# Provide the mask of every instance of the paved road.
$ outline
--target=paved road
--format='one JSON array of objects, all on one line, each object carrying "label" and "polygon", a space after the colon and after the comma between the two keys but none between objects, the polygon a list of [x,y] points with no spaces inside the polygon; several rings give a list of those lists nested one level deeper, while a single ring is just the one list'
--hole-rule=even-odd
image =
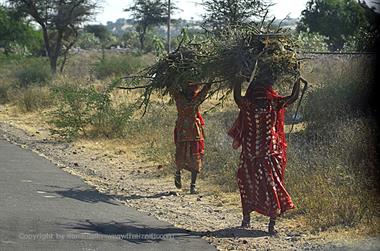
[{"label": "paved road", "polygon": [[100,194],[96,190],[82,182],[80,178],[71,175],[61,170],[45,159],[31,152],[0,139],[0,250],[140,250],[217,250],[199,237],[165,223],[118,203],[108,196]]}]

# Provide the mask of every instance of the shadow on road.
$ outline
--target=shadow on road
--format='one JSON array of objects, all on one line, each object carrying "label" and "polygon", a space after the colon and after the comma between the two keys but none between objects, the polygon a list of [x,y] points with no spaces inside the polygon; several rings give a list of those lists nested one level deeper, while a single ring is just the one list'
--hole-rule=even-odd
[{"label": "shadow on road", "polygon": [[116,198],[120,200],[132,200],[137,199],[154,198],[158,198],[168,196],[177,196],[177,193],[173,191],[168,191],[164,192],[159,192],[154,194],[148,195],[138,195],[134,194],[126,196],[124,195],[115,195],[114,198]]},{"label": "shadow on road", "polygon": [[85,188],[81,187],[67,188],[56,186],[47,186],[52,188],[56,188],[58,190],[50,191],[46,191],[49,193],[54,193],[62,197],[69,198],[89,203],[95,203],[102,202],[111,204],[116,205],[121,205],[115,201],[115,197],[110,195],[103,194],[98,191],[94,188]]},{"label": "shadow on road", "polygon": [[141,225],[131,221],[127,222],[94,222],[89,220],[85,220],[78,223],[71,224],[66,226],[67,228],[79,230],[84,230],[94,234],[94,233],[108,236],[135,243],[140,243],[157,242],[170,239],[188,237],[198,237],[209,236],[220,238],[255,238],[268,236],[267,232],[259,230],[237,228],[228,228],[212,231],[191,231],[183,229],[179,229],[174,227],[166,227],[160,228]]},{"label": "shadow on road", "polygon": [[[172,238],[182,236],[211,236],[219,238],[233,238],[237,237],[244,238],[244,237],[253,238],[268,236],[267,232],[260,230],[250,229],[246,229],[238,227],[233,227],[211,231],[192,231],[174,228],[153,228],[145,226],[136,226],[136,223],[132,222],[125,223],[115,222],[104,223],[94,222],[87,220],[73,225],[71,228],[93,231],[100,234],[111,235],[125,235],[120,239],[124,239],[133,242],[159,241],[164,239],[148,239],[144,238],[138,239],[129,236],[134,234],[141,235],[146,237],[150,234],[157,235],[164,235],[165,237]],[[68,188],[64,188],[57,186],[48,186],[58,190],[48,192],[57,194],[63,197],[74,199],[89,203],[94,203],[103,202],[115,205],[122,205],[116,202],[115,199],[126,200],[146,198],[156,198],[174,195],[172,191],[166,192],[160,192],[155,194],[142,196],[143,195],[131,195],[127,196],[119,195],[112,195],[102,194],[93,188],[88,189],[80,187]]]},{"label": "shadow on road", "polygon": [[244,237],[255,238],[268,236],[267,232],[261,230],[247,229],[242,228],[238,227],[233,227],[229,228],[221,229],[213,231],[198,232],[197,234],[201,236],[211,236],[221,238],[233,238],[237,237],[244,238]]},{"label": "shadow on road", "polygon": [[109,238],[115,238],[138,244],[139,243],[159,242],[161,241],[184,237],[199,237],[183,229],[179,229],[174,227],[167,227],[159,228],[140,225],[135,222],[130,221],[128,222],[95,222],[87,220],[77,223],[66,225],[66,229],[67,228],[78,230],[85,230],[86,233],[103,235]]}]

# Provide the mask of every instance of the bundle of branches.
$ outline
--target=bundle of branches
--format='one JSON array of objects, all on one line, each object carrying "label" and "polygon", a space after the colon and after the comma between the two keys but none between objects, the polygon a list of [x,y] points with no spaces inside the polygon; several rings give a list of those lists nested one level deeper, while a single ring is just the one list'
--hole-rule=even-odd
[{"label": "bundle of branches", "polygon": [[152,89],[159,91],[164,95],[169,92],[174,91],[183,91],[189,84],[196,83],[203,83],[209,79],[207,67],[208,67],[208,52],[205,47],[206,44],[192,43],[189,42],[184,45],[180,44],[178,48],[167,56],[162,58],[155,64],[145,69],[145,75],[150,77],[149,84]]},{"label": "bundle of branches", "polygon": [[123,87],[120,86],[120,81],[115,83],[120,89],[136,89],[143,88],[144,90],[139,107],[145,106],[145,110],[149,103],[150,97],[153,92],[157,92],[163,95],[180,91],[184,92],[186,87],[192,84],[205,83],[211,79],[209,73],[210,60],[209,56],[210,52],[209,46],[210,44],[207,39],[197,43],[189,40],[186,34],[182,34],[182,38],[176,50],[175,50],[168,55],[161,56],[156,63],[144,69],[136,75],[132,76],[127,76],[124,78],[125,82]]},{"label": "bundle of branches", "polygon": [[294,48],[294,44],[290,37],[283,34],[276,33],[264,32],[254,26],[229,28],[220,35],[213,37],[208,37],[197,43],[188,40],[185,33],[182,35],[182,39],[177,49],[170,54],[160,58],[156,63],[142,70],[138,76],[129,76],[125,78],[127,86],[120,88],[129,89],[144,88],[140,107],[145,106],[147,108],[152,93],[156,91],[164,95],[171,92],[182,91],[190,84],[195,83],[211,84],[212,88],[208,96],[209,97],[222,90],[224,94],[220,99],[222,103],[229,93],[235,83],[246,81],[250,82],[254,79],[266,80],[274,82],[281,77],[287,76],[294,77],[299,75],[298,64]]},{"label": "bundle of branches", "polygon": [[208,67],[212,74],[212,78],[218,78],[224,82],[223,86],[230,88],[237,82],[248,81],[255,79],[267,80],[275,82],[280,78],[299,75],[297,57],[294,49],[295,45],[290,36],[283,33],[277,33],[263,32],[254,26],[238,27],[225,30],[219,37],[213,40],[213,46],[214,50],[212,63],[213,67]]}]

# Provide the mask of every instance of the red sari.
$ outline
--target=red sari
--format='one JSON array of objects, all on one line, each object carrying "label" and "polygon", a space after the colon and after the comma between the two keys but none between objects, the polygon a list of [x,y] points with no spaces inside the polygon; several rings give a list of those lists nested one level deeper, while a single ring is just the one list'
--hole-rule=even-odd
[{"label": "red sari", "polygon": [[242,148],[239,165],[237,173],[237,180],[240,192],[243,210],[243,214],[246,215],[253,211],[257,212],[270,217],[275,217],[290,209],[294,208],[291,198],[285,188],[284,181],[284,175],[286,164],[286,143],[284,129],[284,110],[285,105],[283,97],[278,95],[271,87],[254,87],[248,89],[246,95],[239,104],[240,112],[238,117],[233,126],[228,133]]},{"label": "red sari", "polygon": [[182,94],[177,94],[175,98],[178,115],[174,132],[174,140],[176,147],[175,159],[177,170],[185,169],[189,171],[194,171],[199,173],[203,166],[204,148],[204,121],[199,111],[199,107],[203,96],[199,95],[194,97],[190,100],[186,99]]}]

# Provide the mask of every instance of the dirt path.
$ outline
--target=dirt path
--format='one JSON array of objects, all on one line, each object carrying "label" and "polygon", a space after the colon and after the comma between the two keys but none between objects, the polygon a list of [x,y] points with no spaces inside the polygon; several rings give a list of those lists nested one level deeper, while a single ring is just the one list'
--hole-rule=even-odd
[{"label": "dirt path", "polygon": [[[357,241],[341,240],[342,233],[337,234],[338,238],[326,233],[316,235],[306,231],[300,221],[292,221],[288,219],[281,219],[278,224],[279,235],[275,237],[269,237],[266,233],[267,219],[256,214],[252,217],[252,228],[247,230],[238,228],[241,219],[238,194],[225,194],[214,191],[206,184],[200,183],[200,193],[196,195],[189,195],[186,185],[184,190],[176,190],[170,177],[162,174],[162,168],[137,156],[138,147],[133,148],[125,142],[124,146],[118,142],[117,147],[112,147],[112,143],[99,141],[81,141],[70,143],[57,142],[50,137],[47,129],[34,127],[0,117],[0,134],[9,141],[31,150],[47,158],[64,170],[74,175],[80,176],[84,181],[102,192],[113,196],[127,205],[148,213],[159,219],[196,233],[202,234],[206,240],[213,244],[220,250],[319,250],[323,249],[336,250],[357,249],[358,245]],[[377,250],[380,246],[380,242],[376,239],[372,241],[366,241],[359,245],[363,250]]]}]

